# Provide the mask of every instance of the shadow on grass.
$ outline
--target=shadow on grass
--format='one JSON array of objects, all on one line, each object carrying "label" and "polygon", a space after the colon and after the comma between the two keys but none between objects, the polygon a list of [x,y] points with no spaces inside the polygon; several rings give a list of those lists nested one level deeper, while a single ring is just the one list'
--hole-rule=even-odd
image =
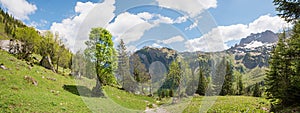
[{"label": "shadow on grass", "polygon": [[79,96],[90,97],[91,97],[92,93],[92,91],[88,88],[85,86],[70,85],[65,85],[64,84],[63,89],[72,93]]}]

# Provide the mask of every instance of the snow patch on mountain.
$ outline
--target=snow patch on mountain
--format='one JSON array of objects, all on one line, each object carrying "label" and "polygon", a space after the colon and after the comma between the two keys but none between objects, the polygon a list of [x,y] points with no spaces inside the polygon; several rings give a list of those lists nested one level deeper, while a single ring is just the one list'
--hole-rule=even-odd
[{"label": "snow patch on mountain", "polygon": [[265,45],[265,44],[259,41],[253,41],[251,42],[244,47],[245,48],[254,48],[259,47]]}]

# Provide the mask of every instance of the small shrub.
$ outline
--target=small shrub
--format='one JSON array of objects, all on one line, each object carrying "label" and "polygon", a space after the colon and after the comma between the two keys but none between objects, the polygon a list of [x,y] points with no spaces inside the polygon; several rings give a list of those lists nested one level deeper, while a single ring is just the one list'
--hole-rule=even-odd
[{"label": "small shrub", "polygon": [[149,103],[148,105],[147,103],[147,107],[152,108],[154,107],[153,104]]}]

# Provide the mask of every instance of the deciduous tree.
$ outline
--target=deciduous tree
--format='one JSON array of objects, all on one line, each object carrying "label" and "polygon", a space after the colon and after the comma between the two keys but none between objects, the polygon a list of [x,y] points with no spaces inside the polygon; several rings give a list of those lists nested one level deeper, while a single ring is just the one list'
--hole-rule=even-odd
[{"label": "deciduous tree", "polygon": [[96,73],[97,77],[97,82],[96,87],[93,88],[93,92],[97,95],[94,96],[103,96],[103,94],[101,94],[101,85],[111,85],[116,84],[116,80],[114,76],[114,71],[117,65],[117,63],[116,52],[114,48],[114,44],[112,40],[112,36],[109,31],[103,28],[92,28],[90,33],[89,36],[89,40],[84,43],[88,46],[85,50],[86,57],[87,56],[89,56],[91,60],[95,62]]}]

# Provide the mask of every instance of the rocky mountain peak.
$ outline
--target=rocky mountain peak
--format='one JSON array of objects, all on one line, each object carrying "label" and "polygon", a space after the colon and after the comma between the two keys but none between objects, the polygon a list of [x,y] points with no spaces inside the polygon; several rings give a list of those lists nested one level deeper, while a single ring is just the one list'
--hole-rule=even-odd
[{"label": "rocky mountain peak", "polygon": [[178,54],[178,52],[177,51],[170,48],[165,47],[159,48],[152,47],[146,46],[141,49],[135,52],[134,54],[137,54],[140,58],[142,62],[143,63],[144,63],[147,69],[148,69],[151,63],[158,61],[162,63],[168,68],[168,66],[173,60],[177,58]]},{"label": "rocky mountain peak", "polygon": [[278,35],[273,32],[269,30],[267,30],[261,33],[257,33],[255,34],[251,33],[251,35],[250,35],[245,38],[241,39],[240,43],[239,44],[239,45],[244,47],[245,46],[248,44],[252,43],[256,41],[256,42],[260,42],[264,44],[270,43],[274,43],[278,41]]}]

